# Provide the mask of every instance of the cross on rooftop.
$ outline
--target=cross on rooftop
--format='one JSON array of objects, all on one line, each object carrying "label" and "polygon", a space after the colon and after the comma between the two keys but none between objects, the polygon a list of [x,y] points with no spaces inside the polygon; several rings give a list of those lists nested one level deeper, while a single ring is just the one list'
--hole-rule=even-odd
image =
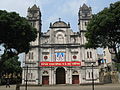
[{"label": "cross on rooftop", "polygon": [[61,18],[59,18],[59,21],[61,21]]}]

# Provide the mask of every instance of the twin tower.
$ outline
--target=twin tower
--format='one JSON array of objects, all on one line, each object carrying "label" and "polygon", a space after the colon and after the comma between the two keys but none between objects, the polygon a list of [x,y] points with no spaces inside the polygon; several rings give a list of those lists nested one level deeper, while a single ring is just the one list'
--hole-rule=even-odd
[{"label": "twin tower", "polygon": [[[86,41],[85,34],[87,25],[89,21],[92,17],[92,11],[90,6],[89,8],[86,4],[82,4],[84,5],[79,9],[78,16],[78,24],[79,30],[78,32],[74,32],[70,27],[70,23],[67,23],[63,21],[59,20],[53,23],[50,23],[50,26],[48,31],[43,33],[41,30],[42,23],[41,20],[41,13],[39,8],[35,4],[32,8],[28,8],[28,13],[27,18],[31,25],[36,28],[38,32],[37,35],[37,39],[33,42],[31,42],[31,50],[25,55],[25,59],[23,62],[25,66],[23,66],[22,80],[22,84],[25,84],[26,79],[27,80],[29,85],[30,84],[34,84],[43,85],[49,84],[47,85],[64,84],[75,84],[92,83],[92,69],[95,71],[94,72],[94,80],[97,84],[99,81],[99,73],[97,61],[97,54],[95,49],[85,49],[84,44],[85,46]],[[95,66],[92,68],[91,66],[92,63]]]}]

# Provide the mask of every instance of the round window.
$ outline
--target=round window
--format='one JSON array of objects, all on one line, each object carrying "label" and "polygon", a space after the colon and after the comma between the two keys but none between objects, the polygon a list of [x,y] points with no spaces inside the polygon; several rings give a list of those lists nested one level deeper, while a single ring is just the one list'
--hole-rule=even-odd
[{"label": "round window", "polygon": [[48,60],[48,56],[44,56],[45,61],[47,58]]},{"label": "round window", "polygon": [[78,57],[75,55],[74,54],[73,59],[76,59]]}]

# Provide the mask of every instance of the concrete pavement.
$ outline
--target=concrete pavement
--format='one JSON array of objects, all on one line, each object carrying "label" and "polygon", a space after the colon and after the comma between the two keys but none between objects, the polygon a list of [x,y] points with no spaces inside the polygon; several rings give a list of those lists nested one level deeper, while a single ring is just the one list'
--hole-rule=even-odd
[{"label": "concrete pavement", "polygon": [[[87,85],[83,86],[77,85],[55,85],[53,86],[28,86],[28,89],[26,90],[92,90],[92,86],[90,85],[85,86]],[[95,85],[95,89],[93,90],[120,90],[120,84],[107,84],[103,85]],[[11,87],[9,88],[4,87],[6,86],[0,86],[0,90],[15,90],[16,89],[16,85],[11,85]],[[21,89],[19,90],[25,90],[25,87],[23,86],[19,88]]]},{"label": "concrete pavement", "polygon": [[2,86],[0,86],[0,90],[16,90],[16,85],[11,85],[10,88],[8,86],[7,89],[5,85]]}]

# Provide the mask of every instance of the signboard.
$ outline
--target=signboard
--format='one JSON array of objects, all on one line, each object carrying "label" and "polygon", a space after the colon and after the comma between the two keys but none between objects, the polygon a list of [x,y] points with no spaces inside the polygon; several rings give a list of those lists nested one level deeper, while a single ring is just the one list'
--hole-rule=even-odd
[{"label": "signboard", "polygon": [[44,66],[42,67],[47,66],[80,66],[81,64],[81,62],[79,61],[73,61],[69,62],[40,62],[39,66]]},{"label": "signboard", "polygon": [[65,61],[65,53],[61,53],[63,52],[59,53],[55,53],[55,61],[59,61],[57,62],[61,61]]}]

